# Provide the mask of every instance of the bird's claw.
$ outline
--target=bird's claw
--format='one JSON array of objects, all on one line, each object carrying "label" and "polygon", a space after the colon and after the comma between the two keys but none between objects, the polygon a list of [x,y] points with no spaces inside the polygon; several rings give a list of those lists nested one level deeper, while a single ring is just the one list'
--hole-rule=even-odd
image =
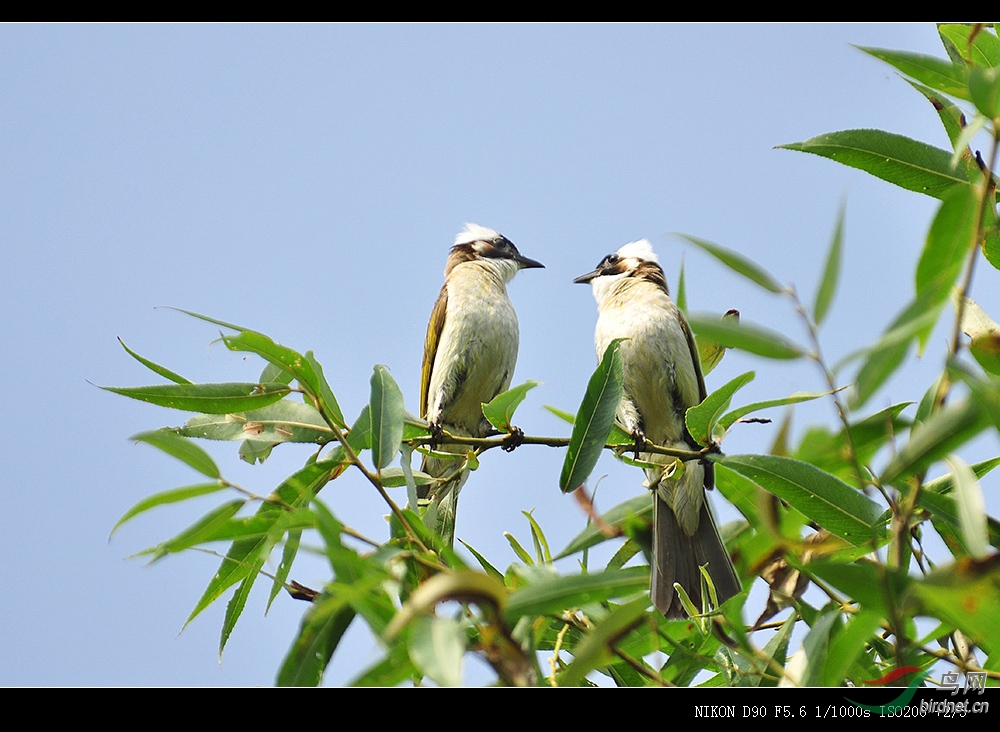
[{"label": "bird's claw", "polygon": [[503,441],[501,445],[502,449],[507,452],[511,452],[521,445],[524,439],[524,433],[519,427],[512,426],[507,436]]}]

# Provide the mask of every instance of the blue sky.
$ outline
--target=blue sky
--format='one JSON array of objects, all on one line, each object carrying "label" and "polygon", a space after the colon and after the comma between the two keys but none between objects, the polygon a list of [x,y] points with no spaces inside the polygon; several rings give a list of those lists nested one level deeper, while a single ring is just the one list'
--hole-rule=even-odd
[{"label": "blue sky", "polygon": [[[811,301],[839,207],[847,205],[843,283],[821,337],[831,362],[875,339],[912,293],[912,273],[936,203],[824,160],[774,147],[838,129],[876,127],[947,147],[947,140],[928,103],[889,68],[851,45],[876,46],[943,55],[934,25],[0,25],[0,337],[10,371],[3,424],[0,597],[0,685],[269,685],[294,636],[305,605],[282,597],[263,618],[266,590],[255,591],[219,665],[216,653],[224,603],[211,608],[178,634],[218,562],[196,551],[148,566],[129,556],[178,532],[219,501],[169,507],[137,519],[107,541],[112,525],[133,503],[154,492],[200,481],[188,468],[126,438],[139,431],[181,423],[187,416],[127,400],[91,385],[142,385],[153,379],[115,340],[197,381],[254,381],[262,365],[212,344],[218,329],[159,306],[185,308],[250,327],[320,359],[346,413],[353,417],[367,400],[372,364],[387,364],[415,412],[424,331],[454,234],[468,221],[498,229],[547,269],[524,271],[509,287],[521,322],[521,350],[515,381],[542,381],[519,410],[517,422],[528,434],[569,434],[543,404],[575,411],[595,362],[592,335],[597,310],[589,289],[570,282],[628,240],[650,238],[673,285],[683,257],[690,307],[701,312],[739,308],[745,318],[805,339],[789,303],[760,293],[670,232],[704,237],[755,259]],[[531,510],[558,549],[581,529],[586,519],[557,485],[562,452],[526,447],[510,455],[490,452],[463,491],[457,532],[501,567],[515,560],[502,532],[530,539],[522,511]],[[710,389],[751,368],[759,374],[739,403],[823,388],[816,369],[730,353],[709,380]],[[229,443],[206,445],[228,478],[263,493],[307,459],[307,449],[284,445],[262,468],[241,464]],[[344,479],[326,489],[323,499],[341,520],[375,537],[385,537],[385,506],[360,480]],[[942,362],[944,330],[921,363],[908,368],[871,402],[870,411],[921,395]],[[341,684],[381,657],[377,641],[353,628],[328,671],[326,683]],[[604,457],[598,507],[608,508],[640,491],[640,476]],[[732,453],[767,450],[774,425],[734,430],[722,447]],[[973,295],[997,318],[996,271],[981,267]],[[292,577],[318,588],[328,576],[323,563],[305,555]],[[834,420],[826,401],[797,410],[794,427]],[[969,460],[997,454],[993,438],[970,451]],[[489,672],[471,663],[468,683],[489,681]],[[722,522],[736,516],[713,495]],[[987,504],[994,515],[999,502],[987,483]]]}]

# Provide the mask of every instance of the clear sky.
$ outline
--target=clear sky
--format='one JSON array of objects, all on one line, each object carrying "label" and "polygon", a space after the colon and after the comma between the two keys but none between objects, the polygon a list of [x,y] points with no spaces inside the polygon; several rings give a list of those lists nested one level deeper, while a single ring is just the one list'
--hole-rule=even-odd
[{"label": "clear sky", "polygon": [[[839,129],[876,127],[946,147],[947,139],[928,103],[889,68],[851,44],[944,55],[934,25],[0,25],[0,336],[9,372],[3,410],[0,527],[0,685],[269,685],[297,630],[305,604],[280,596],[265,619],[266,583],[256,589],[219,665],[216,654],[224,601],[177,634],[219,562],[197,551],[148,566],[128,556],[173,535],[220,501],[218,497],[148,513],[107,539],[123,511],[153,492],[200,481],[190,469],[127,437],[139,431],[182,423],[187,415],[129,401],[91,385],[141,385],[155,381],[115,340],[196,381],[254,381],[262,364],[211,344],[219,330],[160,306],[185,308],[260,330],[292,348],[315,351],[350,419],[367,400],[372,364],[387,364],[415,413],[423,338],[451,241],[467,220],[498,229],[547,269],[522,272],[509,287],[522,327],[516,382],[539,380],[515,420],[529,434],[568,435],[568,427],[542,409],[546,403],[575,412],[595,362],[592,335],[597,311],[591,292],[570,282],[628,240],[650,238],[674,288],[683,257],[692,310],[741,309],[744,318],[804,338],[788,302],[761,293],[670,233],[685,232],[742,252],[812,299],[839,207],[847,205],[843,283],[821,337],[831,361],[873,341],[912,295],[913,269],[937,203],[828,161],[773,147]],[[557,486],[562,451],[527,446],[510,455],[490,451],[463,491],[456,532],[502,568],[514,560],[503,531],[531,543],[523,511],[532,510],[557,551],[584,526],[585,516]],[[823,388],[816,369],[730,353],[708,381],[711,389],[752,368],[759,376],[737,399],[738,404]],[[322,499],[341,520],[376,538],[385,537],[385,506],[362,481],[349,477],[327,487]],[[263,494],[306,459],[307,447],[281,446],[262,469],[238,462],[235,443],[206,445],[229,478]],[[889,384],[863,413],[921,395],[942,362],[943,330],[922,363]],[[328,671],[326,683],[341,684],[381,657],[377,641],[353,628]],[[597,506],[606,509],[640,491],[641,476],[604,457]],[[765,451],[777,428],[772,425],[737,428],[722,447],[728,453]],[[996,271],[982,266],[973,293],[994,317],[1000,316]],[[325,564],[305,555],[291,576],[318,589],[329,575]],[[834,422],[827,402],[798,409],[793,426]],[[967,454],[970,461],[997,454],[993,439]],[[490,673],[472,663],[468,683],[486,682]],[[722,522],[736,517],[712,495]],[[759,612],[763,596],[758,588],[747,614]],[[988,479],[987,507],[999,513]]]}]

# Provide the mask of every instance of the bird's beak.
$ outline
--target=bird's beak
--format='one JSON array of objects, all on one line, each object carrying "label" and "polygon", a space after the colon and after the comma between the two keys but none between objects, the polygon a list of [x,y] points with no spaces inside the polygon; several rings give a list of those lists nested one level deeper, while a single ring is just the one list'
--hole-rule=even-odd
[{"label": "bird's beak", "polygon": [[594,279],[602,274],[601,269],[596,269],[588,273],[577,277],[572,282],[577,283],[585,284],[589,283]]},{"label": "bird's beak", "polygon": [[543,264],[535,260],[529,259],[519,254],[515,259],[520,269],[531,268],[544,268]]}]

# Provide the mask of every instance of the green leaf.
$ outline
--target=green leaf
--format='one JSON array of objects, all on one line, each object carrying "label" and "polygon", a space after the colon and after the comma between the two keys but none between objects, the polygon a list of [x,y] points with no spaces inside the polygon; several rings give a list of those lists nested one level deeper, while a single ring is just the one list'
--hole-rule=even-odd
[{"label": "green leaf", "polygon": [[972,339],[969,345],[970,352],[983,369],[994,376],[1000,376],[1000,325],[995,321],[974,301],[965,297],[962,309],[961,330]]},{"label": "green leaf", "polygon": [[975,400],[967,398],[949,404],[912,429],[909,439],[896,454],[883,471],[881,477],[883,483],[895,485],[907,477],[925,471],[930,465],[956,450],[960,446],[984,430],[989,424],[989,419]]},{"label": "green leaf", "polygon": [[370,407],[372,430],[372,458],[376,468],[380,470],[390,464],[398,453],[403,434],[404,420],[405,415],[402,393],[386,367],[381,365],[375,365],[370,382],[371,386]]},{"label": "green leaf", "polygon": [[817,399],[831,394],[834,392],[809,392],[807,393],[796,393],[787,397],[748,404],[731,411],[719,418],[718,423],[727,430],[738,420],[747,415],[764,409],[800,403]]},{"label": "green leaf", "polygon": [[597,369],[591,377],[576,418],[561,473],[559,485],[563,492],[570,492],[583,485],[593,470],[608,439],[621,398],[623,379],[623,371],[620,351],[621,339],[614,339],[608,346]]},{"label": "green leaf", "polygon": [[227,605],[220,636],[218,655],[220,665],[226,644],[236,624],[244,609],[251,590],[264,563],[264,557],[258,557],[250,571],[240,584]]},{"label": "green leaf", "polygon": [[298,635],[282,663],[276,681],[276,686],[318,686],[322,679],[324,671],[341,639],[355,617],[355,612],[340,596],[323,593],[313,602],[303,619]]},{"label": "green leaf", "polygon": [[837,220],[817,294],[813,310],[813,318],[816,325],[821,325],[828,312],[837,288],[841,264],[841,257],[845,208],[842,203]]},{"label": "green leaf", "polygon": [[522,511],[522,513],[528,520],[531,528],[533,541],[537,560],[539,564],[547,563],[551,565],[552,559],[547,540],[541,527],[537,522],[529,511]]},{"label": "green leaf", "polygon": [[231,518],[245,505],[245,500],[237,499],[226,503],[212,510],[192,525],[171,539],[160,544],[151,551],[153,555],[151,561],[155,561],[170,553],[176,553],[197,545],[203,543],[220,540],[220,534],[229,527]]},{"label": "green leaf", "polygon": [[737,252],[725,248],[706,240],[682,234],[678,235],[715,257],[729,268],[763,288],[773,293],[781,294],[788,290],[782,285],[768,272],[763,268]]},{"label": "green leaf", "polygon": [[955,49],[961,58],[974,65],[982,67],[991,67],[1000,65],[1000,41],[995,33],[991,33],[987,28],[981,28],[972,39],[971,46],[969,42],[974,27],[972,24],[941,24],[938,28],[939,34],[944,38],[954,44]]},{"label": "green leaf", "polygon": [[306,403],[288,400],[282,400],[259,409],[237,414],[216,414],[200,415],[190,418],[178,432],[188,437],[218,440],[243,440],[271,445],[287,442],[316,443],[322,445],[336,439],[333,432],[318,410]]},{"label": "green leaf", "polygon": [[592,574],[556,577],[540,580],[516,590],[508,598],[504,614],[509,624],[513,626],[520,617],[535,618],[542,615],[558,614],[564,610],[578,608],[592,603],[619,597],[625,597],[649,590],[649,568],[643,566]]},{"label": "green leaf", "polygon": [[961,630],[989,656],[1000,651],[1000,626],[997,622],[1000,612],[1000,555],[995,555],[989,559],[981,562],[965,560],[937,569],[926,577],[913,583],[914,594],[923,605],[922,612],[942,620]]},{"label": "green leaf", "polygon": [[929,231],[926,243],[916,270],[916,293],[918,298],[926,297],[929,303],[937,304],[947,298],[968,256],[974,247],[979,204],[976,192],[972,187],[962,186],[949,191],[943,196],[942,203]]},{"label": "green leaf", "polygon": [[291,391],[287,386],[281,385],[238,383],[217,383],[215,384],[177,384],[122,388],[114,387],[99,387],[105,390],[131,398],[161,406],[185,411],[218,414],[236,413],[257,409],[280,400]]},{"label": "green leaf", "polygon": [[628,522],[638,517],[651,520],[653,507],[651,494],[648,490],[643,493],[616,506],[601,516],[603,524],[616,530],[614,536],[609,536],[598,526],[591,523],[566,546],[554,559],[559,559],[587,549],[615,537],[620,536],[622,527]]},{"label": "green leaf", "polygon": [[[259,557],[267,557],[274,544],[280,537],[267,532],[247,538],[238,539],[234,541],[209,584],[186,621],[185,626],[217,599],[230,587],[249,576]],[[272,496],[287,506],[304,506],[330,478],[329,464],[311,463],[285,479]],[[259,507],[254,518],[277,523],[286,513],[280,504],[268,502]]]},{"label": "green leaf", "polygon": [[811,520],[855,546],[861,546],[880,539],[885,531],[880,519],[883,511],[876,503],[834,476],[806,463],[789,458],[760,455],[736,455],[714,459],[718,463],[748,478],[789,504]]},{"label": "green leaf", "polygon": [[628,603],[617,607],[606,616],[598,621],[573,649],[573,661],[559,677],[559,685],[565,687],[579,686],[585,681],[586,673],[605,665],[612,660],[618,643],[627,633],[644,620],[649,603],[648,597],[640,597]]},{"label": "green leaf", "polygon": [[210,483],[194,485],[162,492],[146,498],[138,502],[123,515],[114,526],[109,537],[109,540],[120,527],[136,516],[155,507],[175,503],[220,491],[227,487],[221,482]]},{"label": "green leaf", "polygon": [[312,368],[315,376],[317,392],[315,395],[320,402],[320,408],[335,421],[338,426],[342,428],[347,425],[338,402],[325,376],[321,365],[310,350],[304,354],[304,359]]},{"label": "green leaf", "polygon": [[423,674],[442,686],[458,686],[462,685],[463,661],[466,648],[465,628],[452,618],[442,617],[422,617],[415,620],[409,647],[410,658]]},{"label": "green leaf", "polygon": [[133,435],[130,439],[139,442],[149,444],[180,460],[204,475],[211,478],[217,479],[221,478],[221,473],[211,457],[200,447],[171,429],[161,429]]},{"label": "green leaf", "polygon": [[861,50],[886,62],[908,76],[932,88],[958,98],[968,100],[968,70],[963,66],[935,57],[913,53],[866,47],[857,47]]},{"label": "green leaf", "polygon": [[985,501],[982,489],[972,469],[958,456],[952,455],[947,459],[954,477],[954,490],[959,519],[965,546],[973,559],[980,560],[986,558],[990,552],[989,534]]},{"label": "green leaf", "polygon": [[884,617],[881,612],[867,608],[863,608],[853,616],[848,624],[830,642],[827,662],[820,685],[829,687],[841,685],[851,667],[865,648],[872,636],[881,627]]},{"label": "green leaf", "polygon": [[528,391],[537,386],[539,382],[529,380],[523,384],[512,388],[498,395],[487,404],[482,407],[484,415],[490,423],[497,429],[504,432],[512,432],[511,420],[516,409],[524,399]]},{"label": "green leaf", "polygon": [[298,551],[301,541],[301,531],[294,530],[289,532],[283,548],[281,561],[275,575],[269,595],[267,606],[265,610],[266,614],[274,600],[280,592],[285,586],[290,570]]},{"label": "green leaf", "polygon": [[[616,423],[612,428],[611,432],[608,437],[606,445],[617,446],[634,444],[634,439],[621,428]],[[567,411],[545,404],[544,408],[555,416],[572,425],[575,423],[576,415]]]},{"label": "green leaf", "polygon": [[824,134],[799,143],[786,144],[777,147],[815,154],[858,169],[908,190],[939,198],[954,185],[969,184],[963,169],[952,169],[950,152],[899,135],[878,130],[862,129]]},{"label": "green leaf", "polygon": [[[718,365],[728,348],[720,344],[707,338],[699,336],[695,336],[696,346],[703,376],[707,376]],[[740,314],[738,310],[731,309],[722,315],[722,320],[732,319],[734,323],[739,321]]]},{"label": "green leaf", "polygon": [[179,308],[165,306],[166,309],[170,309],[179,312],[183,313],[197,319],[207,322],[229,329],[237,331],[244,331],[249,330],[243,327],[190,311]]},{"label": "green leaf", "polygon": [[139,355],[128,347],[121,338],[118,338],[119,343],[128,354],[155,373],[175,383],[182,384],[191,384],[192,382],[184,377]]},{"label": "green leaf", "polygon": [[690,434],[700,445],[705,446],[713,444],[713,430],[720,417],[729,406],[733,394],[755,378],[755,373],[751,371],[738,376],[710,394],[698,405],[688,409],[685,415],[685,423]]},{"label": "green leaf", "polygon": [[731,318],[721,319],[717,316],[706,314],[692,314],[688,319],[691,330],[700,336],[712,340],[729,348],[738,348],[770,359],[796,359],[806,354],[806,349],[788,341],[782,335],[757,325],[735,320]]},{"label": "green leaf", "polygon": [[974,67],[970,70],[969,83],[969,89],[972,100],[979,112],[991,120],[1000,120],[1000,67],[995,66],[991,68]]}]

